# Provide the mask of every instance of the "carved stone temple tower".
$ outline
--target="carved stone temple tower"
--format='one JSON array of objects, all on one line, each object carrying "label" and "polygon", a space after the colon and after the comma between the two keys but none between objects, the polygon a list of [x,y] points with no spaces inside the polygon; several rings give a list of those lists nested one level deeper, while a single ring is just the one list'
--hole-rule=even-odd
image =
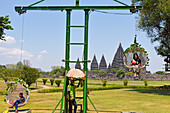
[{"label": "carved stone temple tower", "polygon": [[108,72],[107,71],[107,66],[106,61],[104,56],[103,54],[100,62],[99,69],[99,70],[104,71]]},{"label": "carved stone temple tower", "polygon": [[121,69],[125,71],[126,72],[129,70],[124,66],[123,59],[123,53],[124,51],[122,47],[121,43],[120,43],[116,53],[113,60],[112,64],[112,68],[116,68],[114,69],[119,70]]},{"label": "carved stone temple tower", "polygon": [[[75,68],[76,69],[80,69],[81,71],[81,64],[80,63],[76,63]],[[76,60],[79,61],[79,58]]]},{"label": "carved stone temple tower", "polygon": [[95,55],[94,55],[91,65],[91,70],[98,70],[98,63]]}]

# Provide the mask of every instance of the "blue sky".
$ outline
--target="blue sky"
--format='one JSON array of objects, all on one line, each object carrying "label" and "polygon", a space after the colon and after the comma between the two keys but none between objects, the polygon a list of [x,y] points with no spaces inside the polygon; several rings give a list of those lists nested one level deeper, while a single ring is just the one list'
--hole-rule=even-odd
[{"label": "blue sky", "polygon": [[[61,59],[64,59],[65,51],[65,28],[66,12],[54,11],[28,11],[24,16],[24,34],[23,59],[28,59],[31,61],[32,67],[36,67],[46,71],[51,70],[51,66],[65,66]],[[124,50],[132,44],[135,33],[135,15],[120,15],[106,14],[95,12],[91,12],[89,22],[89,58],[91,61],[95,53],[99,63],[103,53],[106,59],[107,64],[112,63],[113,58],[116,51],[121,42]],[[20,47],[22,40],[22,29],[23,15],[19,16],[14,9],[15,6],[27,6],[38,1],[36,0],[0,0],[0,16],[9,15],[10,19],[12,22],[11,24],[14,29],[13,31],[5,31],[6,33],[7,41],[5,42],[0,41],[0,64],[15,64],[20,60],[20,56],[21,52]],[[150,60],[150,66],[146,69],[154,72],[159,70],[163,70],[163,58],[157,55],[154,49],[155,44],[151,44],[150,40],[147,36],[145,32],[137,30],[136,33],[138,36],[137,40],[148,52]],[[121,5],[111,0],[80,0],[80,5]],[[71,24],[74,25],[84,25],[84,11],[72,11]],[[74,5],[76,0],[47,0],[39,4],[40,5]],[[75,29],[71,29],[71,42],[76,42],[83,41],[83,29]],[[71,60],[75,60],[79,57],[81,60],[82,58],[83,49],[82,46],[71,46]],[[115,10],[110,12],[119,13],[130,13],[126,10],[117,11],[119,10]],[[131,1],[129,0],[121,0],[121,1],[130,5]],[[72,69],[75,65],[71,65]]]}]

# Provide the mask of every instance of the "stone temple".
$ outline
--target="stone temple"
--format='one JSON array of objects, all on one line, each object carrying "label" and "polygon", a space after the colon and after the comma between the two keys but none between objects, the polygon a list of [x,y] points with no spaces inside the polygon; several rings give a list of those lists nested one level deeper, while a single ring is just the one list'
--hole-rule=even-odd
[{"label": "stone temple", "polygon": [[[124,66],[123,57],[123,53],[124,51],[122,46],[120,42],[118,49],[117,47],[117,50],[113,58],[112,63],[109,63],[109,65],[107,65],[106,60],[103,54],[100,61],[100,63],[98,63],[96,56],[95,54],[91,63],[90,69],[89,71],[95,70],[99,70],[104,71],[108,73],[108,75],[112,75],[113,73],[112,74],[112,69],[115,68],[116,70],[120,70],[121,69],[125,71],[125,72],[129,72],[129,69]],[[76,63],[75,68],[77,69],[81,69],[81,67],[80,63]],[[145,73],[146,73],[146,68],[145,68],[140,72]],[[144,61],[144,59],[140,59],[143,61]],[[79,61],[79,59],[76,60]],[[139,56],[140,58],[140,55]]]},{"label": "stone temple", "polygon": [[128,68],[125,67],[123,61],[123,51],[124,51],[122,47],[121,43],[120,43],[115,55],[114,56],[112,63],[112,65],[109,64],[108,68],[107,65],[104,55],[103,54],[99,65],[98,64],[97,60],[95,55],[94,55],[91,65],[91,70],[98,70],[105,71],[109,73],[111,73],[112,68],[116,68],[114,69],[119,70],[121,69],[126,71],[127,72],[128,72]]}]

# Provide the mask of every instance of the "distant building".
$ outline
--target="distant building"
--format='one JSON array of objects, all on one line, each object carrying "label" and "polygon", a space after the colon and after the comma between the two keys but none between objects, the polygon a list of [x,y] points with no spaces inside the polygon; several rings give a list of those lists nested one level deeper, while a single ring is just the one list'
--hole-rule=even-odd
[{"label": "distant building", "polygon": [[109,62],[109,65],[107,69],[107,72],[109,76],[112,76],[113,74],[112,67]]},{"label": "distant building", "polygon": [[99,68],[98,67],[98,63],[95,55],[94,55],[91,65],[91,70],[98,70]]},{"label": "distant building", "polygon": [[[75,69],[80,69],[81,71],[81,65],[78,61],[75,66]],[[76,60],[79,61],[79,58]]]},{"label": "distant building", "polygon": [[103,54],[99,65],[99,70],[103,71],[107,71],[107,66],[106,61],[104,56]]},{"label": "distant building", "polygon": [[121,43],[120,43],[115,55],[113,60],[112,63],[112,68],[116,68],[114,69],[119,70],[121,69],[125,71],[126,72],[128,72],[128,68],[125,67],[123,61],[123,53],[124,51],[122,47]]}]

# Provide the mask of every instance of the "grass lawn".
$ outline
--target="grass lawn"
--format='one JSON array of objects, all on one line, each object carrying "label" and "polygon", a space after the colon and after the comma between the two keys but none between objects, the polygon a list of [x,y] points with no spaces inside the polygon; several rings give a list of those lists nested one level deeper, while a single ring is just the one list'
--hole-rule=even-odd
[{"label": "grass lawn", "polygon": [[[92,91],[89,96],[93,102],[99,112],[100,113],[120,113],[121,111],[132,112],[154,113],[170,113],[170,90],[140,89],[115,89],[113,90]],[[31,97],[29,101],[25,106],[20,108],[21,109],[28,108],[32,109],[32,113],[51,113],[61,98],[61,92],[55,93],[41,93],[31,92]],[[0,95],[0,113],[2,113],[9,105],[5,102],[3,101],[5,96],[6,95]],[[149,81],[149,85],[170,85],[170,81]],[[131,85],[143,85],[143,81],[129,81],[130,86]],[[0,80],[0,91],[1,91],[5,90],[6,86],[2,80]],[[88,113],[95,113],[95,111],[89,101],[88,104],[89,109]],[[124,82],[120,81],[108,81],[109,84],[121,84]],[[99,80],[90,80],[87,82],[92,83],[101,83],[101,81]],[[43,85],[42,82],[38,82],[38,89],[41,89],[40,85]],[[77,96],[82,96],[82,92],[77,92]],[[56,109],[56,113],[59,113],[60,106]],[[82,103],[82,100],[77,100],[77,103]],[[96,85],[89,85],[89,87],[93,87]],[[48,84],[46,85],[50,87],[50,83],[46,83]],[[35,88],[35,84],[30,87]],[[52,87],[56,87],[56,83],[55,85]]]}]

